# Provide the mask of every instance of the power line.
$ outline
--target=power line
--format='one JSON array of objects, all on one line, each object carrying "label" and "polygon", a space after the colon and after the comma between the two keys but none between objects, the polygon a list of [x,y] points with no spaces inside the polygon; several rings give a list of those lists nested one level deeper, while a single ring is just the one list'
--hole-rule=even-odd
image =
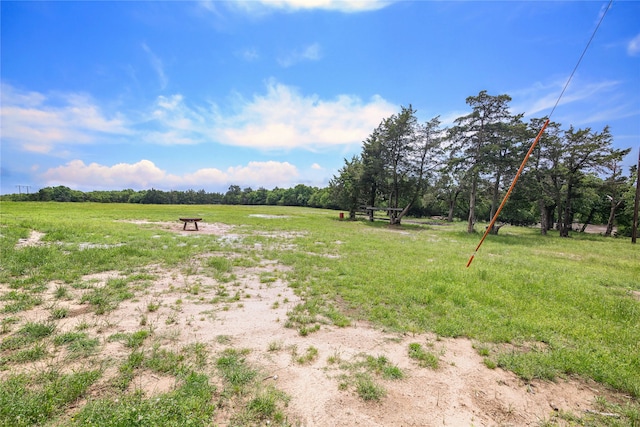
[{"label": "power line", "polygon": [[572,79],[580,64],[586,53],[598,30],[613,2],[613,0],[610,0],[600,19],[589,40],[578,60],[566,83],[561,92],[557,100],[548,117],[549,118],[552,116],[555,110],[564,94]]},{"label": "power line", "polygon": [[472,262],[476,254],[494,225],[502,209],[509,197],[524,167],[535,147],[549,123],[551,117],[559,103],[574,75],[586,53],[598,30],[614,0],[610,0],[590,38],[587,44],[581,54],[575,66],[561,92],[556,101],[554,106],[526,155],[499,207],[491,220],[475,250],[467,262],[466,267],[468,268]]}]

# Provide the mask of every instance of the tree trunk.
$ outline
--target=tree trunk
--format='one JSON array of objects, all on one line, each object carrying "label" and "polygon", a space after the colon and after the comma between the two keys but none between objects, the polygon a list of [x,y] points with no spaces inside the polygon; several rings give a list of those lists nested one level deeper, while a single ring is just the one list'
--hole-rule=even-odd
[{"label": "tree trunk", "polygon": [[593,219],[594,214],[595,216],[596,209],[594,206],[590,211],[590,212],[582,227],[581,228],[580,232],[584,233],[587,227],[591,222]]},{"label": "tree trunk", "polygon": [[562,203],[557,203],[557,211],[556,216],[557,214],[557,220],[555,225],[555,229],[561,232],[562,226],[563,211],[563,207]]},{"label": "tree trunk", "polygon": [[554,226],[554,216],[555,206],[547,206],[546,209],[547,225],[546,229],[548,230],[552,230]]},{"label": "tree trunk", "polygon": [[612,233],[615,219],[615,215],[616,211],[623,201],[621,200],[616,203],[612,198],[611,203],[611,208],[606,230],[604,236],[605,237],[610,237]]},{"label": "tree trunk", "polygon": [[[499,172],[496,172],[496,175],[493,188],[492,197],[489,220],[490,221],[492,220],[497,210],[498,206],[499,187],[500,185],[501,176]],[[492,234],[497,234],[497,230],[494,232],[493,228],[490,232]]]},{"label": "tree trunk", "polygon": [[448,211],[447,222],[453,222],[453,217],[455,205],[455,200],[450,200],[449,203],[449,207]]},{"label": "tree trunk", "polygon": [[539,197],[538,201],[538,205],[540,213],[540,215],[541,235],[547,235],[548,225],[547,211],[547,207],[545,206],[544,199]]},{"label": "tree trunk", "polygon": [[569,237],[569,232],[572,226],[571,198],[572,194],[572,183],[568,181],[567,186],[567,196],[565,202],[563,218],[562,223],[560,229],[560,237]]},{"label": "tree trunk", "polygon": [[470,233],[474,233],[475,231],[474,227],[475,219],[475,206],[476,202],[477,184],[477,175],[474,174],[474,176],[472,179],[472,183],[470,195],[470,201],[468,221],[468,225],[467,232]]}]

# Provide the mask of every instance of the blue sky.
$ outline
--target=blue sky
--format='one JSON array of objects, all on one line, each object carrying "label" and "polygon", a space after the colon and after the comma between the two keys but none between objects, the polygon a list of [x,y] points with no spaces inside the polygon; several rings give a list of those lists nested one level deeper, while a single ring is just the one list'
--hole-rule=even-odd
[{"label": "blue sky", "polygon": [[[231,184],[255,188],[290,187],[300,183],[323,187],[349,157],[360,152],[361,143],[383,119],[412,103],[421,122],[440,114],[444,126],[469,111],[464,99],[486,89],[491,94],[510,94],[513,112],[537,118],[548,114],[609,2],[598,1],[524,2],[274,0],[270,1],[134,2],[1,2],[1,193],[16,193],[19,185],[29,185],[32,192],[46,186],[63,185],[83,191],[109,189],[201,189],[224,192]],[[600,130],[610,124],[616,148],[634,147],[624,165],[635,164],[640,143],[640,2],[614,2],[552,119],[563,124]]]}]

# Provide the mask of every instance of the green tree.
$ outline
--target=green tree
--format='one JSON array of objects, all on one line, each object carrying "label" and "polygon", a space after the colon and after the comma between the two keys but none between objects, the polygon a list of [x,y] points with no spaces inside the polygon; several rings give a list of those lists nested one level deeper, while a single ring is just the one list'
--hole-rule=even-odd
[{"label": "green tree", "polygon": [[472,108],[472,112],[455,120],[456,125],[451,129],[449,136],[451,144],[451,148],[461,162],[465,162],[469,171],[470,186],[469,201],[469,210],[467,231],[472,234],[475,230],[474,226],[476,219],[476,204],[478,196],[478,187],[481,175],[496,170],[496,160],[495,145],[501,146],[501,139],[506,139],[505,132],[508,128],[505,124],[513,122],[513,118],[509,111],[509,103],[512,98],[505,94],[496,96],[489,95],[484,89],[476,96],[471,96],[466,99],[466,103]]},{"label": "green tree", "polygon": [[355,219],[356,213],[362,201],[362,197],[364,194],[364,187],[363,174],[364,166],[359,157],[353,156],[351,160],[344,159],[345,164],[329,182],[329,188],[331,196],[331,200],[341,209],[347,210],[351,220]]},{"label": "green tree", "polygon": [[631,185],[631,177],[623,176],[622,162],[623,158],[631,151],[631,148],[614,152],[611,157],[605,160],[604,167],[608,173],[608,175],[604,182],[605,195],[609,203],[609,214],[607,222],[607,227],[604,236],[607,237],[611,236],[616,218],[616,214],[618,210],[624,202],[624,193],[628,190]]},{"label": "green tree", "polygon": [[562,150],[562,159],[565,180],[564,187],[563,214],[560,229],[560,236],[568,237],[572,226],[574,213],[573,205],[578,194],[577,190],[583,182],[586,173],[595,173],[602,170],[607,162],[614,158],[621,156],[623,150],[616,150],[612,148],[612,138],[608,125],[600,132],[594,132],[589,128],[576,130],[571,126],[564,134]]}]

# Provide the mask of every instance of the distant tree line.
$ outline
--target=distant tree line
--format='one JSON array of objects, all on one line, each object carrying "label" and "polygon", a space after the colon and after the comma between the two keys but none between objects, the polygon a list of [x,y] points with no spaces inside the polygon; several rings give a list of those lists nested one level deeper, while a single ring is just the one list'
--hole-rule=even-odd
[{"label": "distant tree line", "polygon": [[330,202],[328,188],[321,189],[300,184],[292,188],[285,189],[277,187],[271,190],[260,188],[254,190],[249,187],[243,189],[236,185],[231,185],[226,193],[208,192],[202,189],[197,191],[191,190],[181,191],[177,190],[165,191],[155,189],[136,191],[132,189],[82,192],[65,186],[45,187],[36,192],[29,194],[12,194],[2,196],[1,200],[16,201],[40,201],[75,202],[120,203],[159,204],[217,204],[240,205],[271,205],[313,207],[320,208],[338,208],[337,204]]},{"label": "distant tree line", "polygon": [[[231,185],[227,192],[141,190],[100,191],[82,192],[64,186],[46,187],[33,194],[15,194],[2,196],[2,200],[160,204],[209,204],[298,206],[347,210],[352,218],[365,206],[391,208],[391,223],[400,223],[403,217],[439,216],[449,221],[456,219],[467,220],[467,230],[474,233],[476,220],[490,220],[496,211],[524,156],[547,118],[534,118],[524,123],[523,115],[510,113],[508,95],[489,95],[485,90],[466,99],[471,111],[456,119],[450,128],[442,127],[438,116],[420,124],[412,107],[402,107],[400,112],[382,120],[363,143],[360,154],[344,161],[344,165],[331,180],[327,189],[299,184],[292,188],[254,189]],[[500,222],[515,225],[540,225],[542,235],[555,228],[565,238],[575,223],[588,224],[607,224],[605,235],[611,235],[615,224],[620,234],[630,235],[637,168],[633,166],[626,175],[620,164],[631,149],[614,149],[608,125],[601,130],[564,128],[558,123],[551,122],[543,134],[500,217]]]}]

